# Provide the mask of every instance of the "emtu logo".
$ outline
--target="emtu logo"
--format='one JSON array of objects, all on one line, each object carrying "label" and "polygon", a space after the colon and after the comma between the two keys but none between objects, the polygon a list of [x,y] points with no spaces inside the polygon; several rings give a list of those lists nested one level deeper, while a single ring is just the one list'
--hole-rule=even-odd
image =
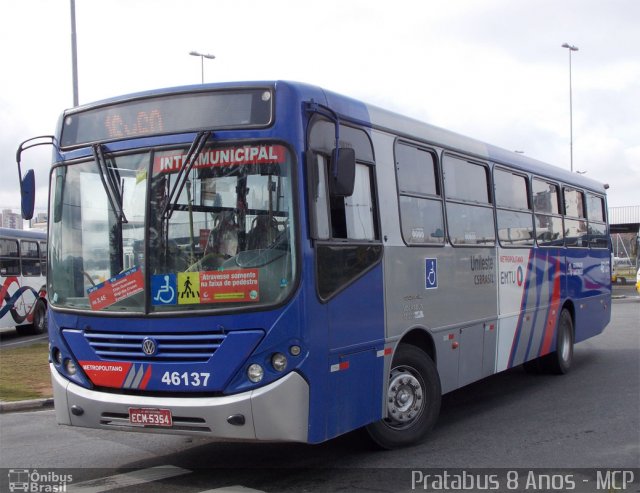
[{"label": "emtu logo", "polygon": [[516,280],[518,287],[521,287],[523,283],[524,279],[524,274],[522,266],[518,266],[516,273]]}]

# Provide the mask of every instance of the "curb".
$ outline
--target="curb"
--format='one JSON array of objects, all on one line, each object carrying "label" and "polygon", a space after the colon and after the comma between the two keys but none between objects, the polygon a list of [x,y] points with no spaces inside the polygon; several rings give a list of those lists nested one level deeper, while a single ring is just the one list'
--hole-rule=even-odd
[{"label": "curb", "polygon": [[37,399],[9,402],[4,401],[0,402],[0,413],[5,413],[23,411],[28,411],[42,409],[53,408],[53,398],[44,398],[42,399]]}]

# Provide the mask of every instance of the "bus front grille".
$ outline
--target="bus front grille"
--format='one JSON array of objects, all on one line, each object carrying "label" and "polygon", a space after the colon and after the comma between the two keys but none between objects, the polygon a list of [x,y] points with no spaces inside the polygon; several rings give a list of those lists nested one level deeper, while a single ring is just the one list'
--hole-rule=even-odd
[{"label": "bus front grille", "polygon": [[91,347],[100,358],[107,360],[127,361],[186,362],[196,363],[208,361],[225,340],[225,334],[221,332],[182,333],[126,333],[85,331],[84,336]]}]

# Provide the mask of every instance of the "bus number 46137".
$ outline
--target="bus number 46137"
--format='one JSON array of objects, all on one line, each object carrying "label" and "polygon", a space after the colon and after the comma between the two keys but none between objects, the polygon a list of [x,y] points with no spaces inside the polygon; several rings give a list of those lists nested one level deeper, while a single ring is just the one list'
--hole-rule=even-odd
[{"label": "bus number 46137", "polygon": [[172,386],[195,386],[193,387],[207,386],[210,375],[210,373],[184,372],[183,373],[177,372],[168,372],[168,371],[163,374],[161,381],[166,384]]}]

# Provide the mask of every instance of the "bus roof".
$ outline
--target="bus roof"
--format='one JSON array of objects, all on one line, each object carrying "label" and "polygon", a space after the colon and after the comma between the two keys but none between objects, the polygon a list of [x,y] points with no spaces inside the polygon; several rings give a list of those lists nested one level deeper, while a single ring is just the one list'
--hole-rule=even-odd
[{"label": "bus roof", "polygon": [[318,103],[325,104],[346,120],[356,122],[369,127],[391,132],[403,137],[450,150],[461,152],[469,156],[490,161],[497,164],[506,164],[521,171],[582,187],[604,195],[608,186],[598,181],[547,163],[418,120],[309,84],[289,81],[271,81],[251,81],[212,83],[157,89],[123,95],[91,103],[64,111],[64,115],[118,102],[168,94],[208,91],[219,89],[270,87],[284,87],[303,100],[315,99]]}]

